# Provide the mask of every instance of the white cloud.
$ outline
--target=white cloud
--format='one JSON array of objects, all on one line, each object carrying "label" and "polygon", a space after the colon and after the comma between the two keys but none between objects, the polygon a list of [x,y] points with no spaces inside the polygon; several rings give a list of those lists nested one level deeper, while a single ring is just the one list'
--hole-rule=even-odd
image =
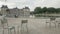
[{"label": "white cloud", "polygon": [[5,2],[7,3],[3,2],[0,1],[0,8],[2,5],[6,5],[10,8],[16,7],[16,4],[11,2]]},{"label": "white cloud", "polygon": [[[13,7],[19,6],[17,7],[22,8],[26,6],[29,6],[32,11],[36,6],[45,7],[43,6],[50,7],[56,7],[56,8],[60,7],[59,3],[60,5],[60,0],[7,0],[7,5],[12,8]],[[0,0],[0,4],[1,6],[4,2],[3,1],[1,2]]]}]

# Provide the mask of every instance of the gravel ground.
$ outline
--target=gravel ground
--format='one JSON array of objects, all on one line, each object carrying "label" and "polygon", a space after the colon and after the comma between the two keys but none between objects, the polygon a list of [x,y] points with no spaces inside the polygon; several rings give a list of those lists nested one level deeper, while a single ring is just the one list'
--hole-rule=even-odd
[{"label": "gravel ground", "polygon": [[[22,31],[23,33],[22,34],[60,34],[60,27],[57,26],[56,28],[55,26],[52,22],[52,24],[50,28],[48,23],[46,26],[46,21],[49,21],[49,18],[45,19],[37,18],[7,18],[8,22],[8,24],[10,27],[13,26],[15,27],[15,32],[16,30],[15,34],[21,34],[21,25],[21,20],[26,19],[28,20],[27,26],[28,28],[28,33],[27,33],[26,24],[23,24],[22,30],[23,29],[25,30],[23,31]],[[3,28],[2,30],[1,23],[0,25],[0,34],[2,34]],[[8,29],[7,31],[7,29],[3,29],[6,30],[4,32],[4,34],[7,34]],[[12,34],[14,34],[13,30],[12,29]],[[57,18],[58,21],[60,18]],[[6,26],[6,25],[5,24],[5,26]],[[18,32],[18,30],[19,30],[19,31]]]}]

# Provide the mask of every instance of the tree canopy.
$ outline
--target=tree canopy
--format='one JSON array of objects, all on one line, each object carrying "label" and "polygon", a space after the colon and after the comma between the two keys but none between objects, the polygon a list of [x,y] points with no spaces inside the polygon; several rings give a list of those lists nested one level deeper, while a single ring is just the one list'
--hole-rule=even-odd
[{"label": "tree canopy", "polygon": [[42,11],[41,7],[36,7],[34,10],[34,14],[37,14],[42,13],[41,9]]},{"label": "tree canopy", "polygon": [[48,7],[50,8],[45,7],[41,8],[42,7],[37,7],[35,8],[33,13],[36,14],[47,13],[51,14],[52,13],[60,13],[60,8]]}]

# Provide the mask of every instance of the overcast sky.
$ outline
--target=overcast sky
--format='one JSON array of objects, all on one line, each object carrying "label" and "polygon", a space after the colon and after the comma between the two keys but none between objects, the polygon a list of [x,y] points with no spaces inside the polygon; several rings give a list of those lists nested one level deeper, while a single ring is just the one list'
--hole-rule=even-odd
[{"label": "overcast sky", "polygon": [[4,1],[5,0],[0,0],[0,7],[4,4],[8,5],[9,8],[13,8],[17,6],[18,8],[22,8],[26,6],[27,6],[32,10],[30,11],[34,10],[34,8],[38,6],[43,7],[51,7],[60,8],[60,0],[7,0],[6,4]]}]

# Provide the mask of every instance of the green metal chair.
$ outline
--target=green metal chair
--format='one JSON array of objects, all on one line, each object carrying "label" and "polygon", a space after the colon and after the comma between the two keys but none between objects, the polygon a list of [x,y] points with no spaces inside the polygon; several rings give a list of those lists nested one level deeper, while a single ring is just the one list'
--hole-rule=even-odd
[{"label": "green metal chair", "polygon": [[27,27],[28,20],[22,20],[21,23],[21,34],[22,34],[24,30],[23,31],[23,24],[26,24],[24,27],[26,27],[27,31],[27,34],[28,34],[28,25]]}]

